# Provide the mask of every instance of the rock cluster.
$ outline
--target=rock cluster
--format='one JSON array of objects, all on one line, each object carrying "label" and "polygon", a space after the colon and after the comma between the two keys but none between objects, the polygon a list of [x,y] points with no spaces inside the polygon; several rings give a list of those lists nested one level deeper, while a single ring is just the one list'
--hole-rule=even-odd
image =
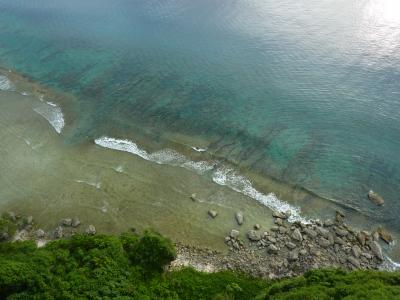
[{"label": "rock cluster", "polygon": [[[240,239],[241,233],[237,230],[232,230],[229,236],[224,239],[231,252],[224,260],[234,257],[242,257],[239,261],[243,262],[243,257],[250,256],[250,260],[243,263],[250,264],[258,260],[258,265],[262,262],[264,271],[259,271],[260,267],[254,272],[250,270],[252,275],[270,276],[271,269],[276,277],[287,276],[291,274],[300,274],[310,269],[318,267],[339,267],[349,269],[376,269],[384,258],[381,247],[378,242],[379,238],[385,241],[392,241],[390,234],[381,228],[372,234],[364,231],[357,232],[344,223],[345,216],[343,212],[337,211],[335,221],[329,219],[323,222],[318,220],[312,221],[308,224],[297,222],[292,224],[287,221],[288,215],[281,213],[274,213],[273,215],[276,226],[271,227],[269,231],[259,232],[255,230],[249,230],[243,236],[248,240],[248,244]],[[237,264],[230,262],[243,272],[249,269],[241,263]]]}]

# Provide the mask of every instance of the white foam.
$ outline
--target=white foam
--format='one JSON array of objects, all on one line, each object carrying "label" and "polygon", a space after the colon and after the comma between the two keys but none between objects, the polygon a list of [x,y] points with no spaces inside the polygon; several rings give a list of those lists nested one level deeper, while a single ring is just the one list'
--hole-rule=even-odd
[{"label": "white foam", "polygon": [[0,91],[10,91],[14,90],[14,86],[12,82],[5,76],[0,74]]},{"label": "white foam", "polygon": [[56,131],[59,135],[62,131],[65,125],[64,116],[62,111],[60,107],[55,104],[51,102],[46,102],[46,104],[42,104],[38,107],[33,110],[36,112],[46,119]]},{"label": "white foam", "polygon": [[233,169],[225,167],[219,167],[213,174],[213,181],[218,184],[223,186],[227,186],[232,189],[257,201],[274,211],[281,212],[290,212],[289,222],[299,221],[304,223],[308,223],[310,221],[301,216],[300,208],[293,206],[288,203],[284,201],[279,199],[274,193],[264,194],[255,189],[252,185],[249,179],[241,175],[236,173]]},{"label": "white foam", "polygon": [[183,155],[171,149],[166,149],[158,151],[153,153],[149,153],[146,151],[140,148],[137,144],[132,141],[128,140],[117,139],[108,137],[102,137],[95,140],[96,144],[103,147],[115,150],[127,152],[138,156],[146,160],[160,164],[165,164],[169,165],[182,167],[191,170],[195,171],[201,174],[213,168],[213,163],[211,163],[204,161],[195,162],[188,159]]},{"label": "white foam", "polygon": [[395,262],[390,258],[387,256],[386,256],[384,261],[379,267],[379,269],[389,271],[395,271],[400,269],[400,263],[396,262]]}]

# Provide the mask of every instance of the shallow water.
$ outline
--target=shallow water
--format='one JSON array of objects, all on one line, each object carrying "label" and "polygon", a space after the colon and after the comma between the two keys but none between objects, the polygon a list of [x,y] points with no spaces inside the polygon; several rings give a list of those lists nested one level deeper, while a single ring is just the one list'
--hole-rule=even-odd
[{"label": "shallow water", "polygon": [[[64,101],[61,106],[69,115],[61,136],[64,147],[80,147],[103,136],[140,141],[149,153],[172,147],[187,156],[204,159],[190,147],[207,148],[206,160],[229,160],[242,174],[254,172],[269,178],[260,180],[259,187],[299,206],[312,215],[325,205],[310,207],[313,197],[296,196],[296,191],[302,187],[333,200],[349,210],[358,223],[383,224],[394,232],[399,230],[400,192],[399,130],[400,126],[400,6],[396,0],[332,1],[186,1],[64,1],[32,1],[0,0],[0,65],[16,70],[49,87],[75,95],[74,101]],[[377,209],[365,196],[370,188],[385,196],[386,205]],[[290,183],[291,190],[281,183]],[[255,181],[258,175],[248,176]],[[4,84],[0,77],[0,89]]]}]

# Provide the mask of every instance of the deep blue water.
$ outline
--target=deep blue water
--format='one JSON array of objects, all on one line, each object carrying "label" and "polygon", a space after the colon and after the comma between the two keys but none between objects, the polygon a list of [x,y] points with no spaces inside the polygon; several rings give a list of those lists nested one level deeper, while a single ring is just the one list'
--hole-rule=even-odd
[{"label": "deep blue water", "polygon": [[[63,137],[66,143],[80,143],[107,134],[114,136],[134,136],[138,129],[148,132],[162,146],[162,134],[167,131],[199,136],[211,141],[210,151],[239,165],[294,185],[299,185],[356,209],[376,220],[400,228],[397,215],[400,211],[400,4],[397,0],[240,0],[154,0],[150,1],[104,0],[70,1],[48,0],[0,0],[0,65],[12,68],[46,85],[75,95],[79,100],[68,109],[74,112],[74,122],[67,127]],[[377,190],[386,200],[386,206],[377,211],[365,196],[369,189]]]}]

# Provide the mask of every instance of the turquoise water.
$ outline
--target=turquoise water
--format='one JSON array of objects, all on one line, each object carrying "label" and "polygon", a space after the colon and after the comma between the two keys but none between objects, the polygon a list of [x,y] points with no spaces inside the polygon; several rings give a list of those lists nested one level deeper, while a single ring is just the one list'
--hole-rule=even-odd
[{"label": "turquoise water", "polygon": [[[400,3],[395,0],[349,0],[219,1],[160,0],[148,1],[100,0],[94,1],[0,0],[0,65],[17,71],[45,85],[75,95],[77,102],[64,104],[71,117],[62,136],[66,144],[80,144],[102,136],[129,137],[146,134],[158,148],[163,148],[167,144],[166,133],[180,133],[209,141],[208,149],[213,155],[226,158],[243,169],[249,169],[290,184],[304,187],[322,196],[333,199],[346,207],[357,210],[377,222],[399,230],[400,193]],[[386,199],[385,207],[377,209],[365,196],[370,188],[378,192]]]}]

